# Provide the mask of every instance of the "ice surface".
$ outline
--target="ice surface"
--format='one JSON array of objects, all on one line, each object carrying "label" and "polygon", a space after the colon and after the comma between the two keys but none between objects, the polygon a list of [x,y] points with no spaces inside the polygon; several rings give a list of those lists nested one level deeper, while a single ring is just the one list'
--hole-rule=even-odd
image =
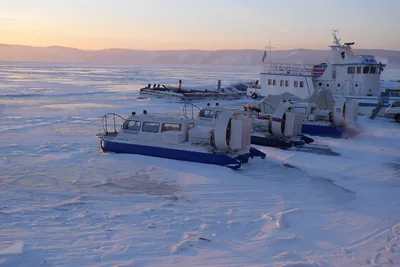
[{"label": "ice surface", "polygon": [[[182,112],[182,105],[173,101],[139,98],[138,89],[148,83],[175,83],[181,78],[191,84],[213,84],[218,78],[228,83],[240,78],[257,80],[258,70],[227,67],[126,67],[38,65],[8,64],[2,63],[0,75],[0,101],[5,108],[0,118],[0,266],[366,266],[370,265],[395,266],[400,265],[400,125],[380,117],[372,121],[365,117],[360,118],[361,135],[351,139],[339,139],[314,137],[316,144],[328,146],[341,156],[322,155],[257,146],[268,155],[264,161],[252,161],[237,172],[223,167],[133,155],[101,154],[99,140],[94,135],[102,131],[100,118],[110,111],[126,117],[131,111],[166,112]],[[242,104],[247,101],[218,101],[221,105],[238,103]]]}]

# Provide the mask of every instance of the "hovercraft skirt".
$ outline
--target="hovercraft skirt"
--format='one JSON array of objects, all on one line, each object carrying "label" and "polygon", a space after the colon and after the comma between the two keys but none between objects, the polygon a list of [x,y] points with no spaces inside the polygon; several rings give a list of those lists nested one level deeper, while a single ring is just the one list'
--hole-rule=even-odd
[{"label": "hovercraft skirt", "polygon": [[343,134],[345,130],[345,126],[339,126],[319,125],[315,125],[311,124],[303,123],[302,128],[302,133],[317,136],[334,137],[338,138],[342,137]]},{"label": "hovercraft skirt", "polygon": [[253,135],[251,137],[251,144],[270,147],[286,149],[291,147],[294,145],[290,142],[286,141],[275,138],[269,138],[261,136]]},{"label": "hovercraft skirt", "polygon": [[234,169],[240,168],[242,163],[248,162],[249,157],[260,156],[260,153],[265,154],[253,148],[249,153],[243,154],[233,158],[227,155],[185,150],[151,146],[135,144],[123,143],[105,139],[101,140],[101,147],[104,152],[108,152],[130,154],[135,154],[163,158],[185,161],[201,163],[224,166]]}]

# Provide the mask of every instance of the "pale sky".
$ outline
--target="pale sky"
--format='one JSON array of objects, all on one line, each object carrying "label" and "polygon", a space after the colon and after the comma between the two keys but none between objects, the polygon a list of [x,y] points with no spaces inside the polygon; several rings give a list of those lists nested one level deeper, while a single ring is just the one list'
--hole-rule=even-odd
[{"label": "pale sky", "polygon": [[356,41],[356,48],[375,48],[400,50],[400,0],[223,0],[0,0],[0,43],[39,46],[59,45],[84,49],[126,48],[133,49],[156,50],[198,49],[205,50],[228,49],[262,49],[271,42],[276,49],[308,48],[313,49],[326,49],[332,41],[332,28],[339,28],[339,34],[343,41]]}]

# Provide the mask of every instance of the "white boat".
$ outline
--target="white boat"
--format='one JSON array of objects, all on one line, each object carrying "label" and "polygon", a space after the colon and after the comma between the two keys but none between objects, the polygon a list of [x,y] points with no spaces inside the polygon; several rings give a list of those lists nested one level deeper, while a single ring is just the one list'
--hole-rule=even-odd
[{"label": "white boat", "polygon": [[[176,99],[184,101],[188,101],[206,99],[225,99],[229,100],[238,99],[246,97],[246,89],[252,87],[246,83],[237,83],[228,85],[225,87],[221,87],[221,82],[219,79],[217,87],[211,86],[202,86],[190,87],[182,88],[182,80],[179,80],[178,87],[161,85],[162,84],[153,84],[153,88],[150,83],[145,87],[140,89],[140,94],[145,95],[154,96],[160,98],[165,98]],[[258,84],[258,80],[257,82],[256,87]]]},{"label": "white boat", "polygon": [[236,115],[245,115],[252,119],[252,125],[251,144],[258,145],[267,146],[284,149],[290,148],[294,146],[298,147],[303,145],[314,141],[310,138],[302,135],[302,120],[303,116],[301,112],[297,112],[294,110],[289,110],[287,104],[281,103],[278,108],[274,111],[272,116],[260,116],[258,108],[246,106],[242,109],[234,107],[227,107],[221,106],[217,103],[213,107],[208,102],[207,107],[201,108],[199,114],[196,120],[196,124],[203,125],[215,125],[221,112],[225,110],[228,110]]},{"label": "white boat", "polygon": [[228,84],[224,87],[227,89],[233,90],[237,90],[247,92],[247,89],[252,88],[256,89],[260,89],[261,87],[258,80],[255,81],[240,81]]},{"label": "white boat", "polygon": [[385,114],[384,116],[388,118],[394,119],[397,123],[400,123],[400,101],[398,101],[393,103],[385,110]]},{"label": "white boat", "polygon": [[249,88],[246,95],[255,98],[261,98],[271,95],[276,95],[288,92],[303,99],[312,95],[314,90],[325,89],[330,90],[335,98],[340,97],[351,100],[355,100],[359,102],[359,113],[365,115],[371,115],[372,110],[376,108],[379,115],[383,115],[384,108],[388,107],[393,102],[400,100],[400,90],[392,88],[383,87],[381,91],[380,80],[381,74],[386,65],[378,62],[374,56],[368,55],[355,55],[352,49],[354,42],[342,44],[337,36],[337,31],[333,31],[334,40],[332,45],[328,46],[331,48],[331,60],[316,65],[288,64],[266,62],[264,70],[260,75],[261,89]]},{"label": "white boat", "polygon": [[270,95],[261,100],[258,104],[258,108],[265,114],[274,114],[277,110],[281,109],[282,103],[286,103],[285,107],[288,109],[300,112],[302,115],[302,133],[313,135],[333,137],[351,137],[357,135],[359,132],[357,128],[358,112],[358,102],[354,100],[347,100],[343,98],[334,98],[330,90],[324,89],[318,89],[314,91],[313,95],[306,99],[302,99],[290,93],[285,93],[277,95]]},{"label": "white boat", "polygon": [[[162,114],[149,114],[145,111],[139,115],[134,112],[126,119],[116,114],[110,113],[105,115],[102,120],[104,132],[97,135],[101,140],[101,147],[103,151],[107,152],[135,154],[186,161],[218,165],[229,167],[233,169],[240,168],[242,164],[247,162],[249,158],[258,157],[265,158],[265,154],[257,149],[251,147],[251,128],[252,122],[250,118],[244,115],[235,115],[228,110],[223,110],[217,119],[215,125],[198,125],[193,117],[180,117]],[[119,117],[123,122],[121,127],[117,131],[116,120]],[[113,117],[111,129],[107,119]]]}]

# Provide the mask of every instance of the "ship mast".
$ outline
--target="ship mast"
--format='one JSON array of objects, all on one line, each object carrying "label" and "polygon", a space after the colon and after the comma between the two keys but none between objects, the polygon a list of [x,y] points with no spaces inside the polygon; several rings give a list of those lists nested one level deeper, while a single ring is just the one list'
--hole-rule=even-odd
[{"label": "ship mast", "polygon": [[[271,38],[269,41],[269,46],[265,46],[265,50],[269,49],[269,54],[268,52],[269,56],[268,54],[269,60],[267,61],[269,61],[268,65],[270,66],[268,67],[271,67],[272,59],[272,48],[276,48],[277,47],[272,47],[271,44]],[[266,68],[267,67],[263,68],[266,69]]]}]

